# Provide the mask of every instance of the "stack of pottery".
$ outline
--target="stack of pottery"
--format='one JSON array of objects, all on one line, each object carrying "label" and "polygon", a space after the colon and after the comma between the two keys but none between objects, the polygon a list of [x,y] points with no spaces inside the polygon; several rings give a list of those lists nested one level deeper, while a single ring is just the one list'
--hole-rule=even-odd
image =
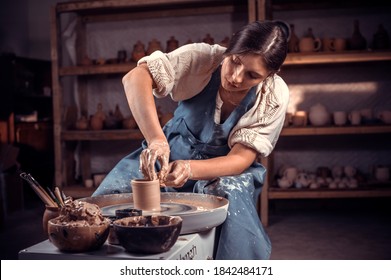
[{"label": "stack of pottery", "polygon": [[309,119],[312,125],[315,126],[324,126],[330,123],[330,114],[324,105],[317,103],[317,104],[311,107],[309,113]]}]

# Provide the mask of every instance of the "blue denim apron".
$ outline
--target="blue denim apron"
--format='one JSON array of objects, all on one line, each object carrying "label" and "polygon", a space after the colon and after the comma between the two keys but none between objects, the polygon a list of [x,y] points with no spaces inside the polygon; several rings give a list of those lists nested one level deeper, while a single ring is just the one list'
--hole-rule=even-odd
[{"label": "blue denim apron", "polygon": [[[254,163],[246,171],[239,175],[218,177],[212,180],[189,180],[182,188],[176,189],[168,187],[161,190],[166,191],[193,192],[222,196],[229,200],[227,219],[219,229],[219,238],[215,256],[216,259],[269,259],[271,251],[270,241],[260,222],[256,206],[263,182],[266,169],[258,163]],[[216,97],[220,84],[220,68],[213,73],[210,81],[203,91],[191,99],[179,102],[173,118],[167,123],[163,129],[170,146],[170,161],[182,159],[183,160],[189,159],[193,160],[210,158],[227,155],[230,150],[228,146],[229,133],[239,120],[253,105],[256,99],[256,93],[255,88],[251,89],[242,101],[222,124],[215,124],[214,119],[216,104]],[[130,179],[143,177],[139,170],[139,157],[141,152],[146,146],[145,140],[140,148],[121,160],[106,177],[94,194],[94,196],[99,195],[126,192],[131,192]]]}]

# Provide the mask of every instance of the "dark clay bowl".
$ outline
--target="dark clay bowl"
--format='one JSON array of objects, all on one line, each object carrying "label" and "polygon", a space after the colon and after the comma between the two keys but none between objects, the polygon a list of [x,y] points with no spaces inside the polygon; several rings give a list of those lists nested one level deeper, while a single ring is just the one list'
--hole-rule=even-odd
[{"label": "dark clay bowl", "polygon": [[140,216],[128,217],[116,220],[113,223],[114,230],[121,245],[128,251],[134,253],[152,254],[166,252],[174,245],[177,240],[181,230],[182,224],[182,218],[178,216],[165,216],[154,215],[150,216]]},{"label": "dark clay bowl", "polygon": [[69,252],[83,252],[95,250],[100,248],[105,242],[109,233],[111,220],[105,219],[101,225],[77,226],[69,224],[61,224],[55,221],[59,218],[55,218],[48,221],[48,233],[49,239],[53,245],[57,247],[60,251]]}]

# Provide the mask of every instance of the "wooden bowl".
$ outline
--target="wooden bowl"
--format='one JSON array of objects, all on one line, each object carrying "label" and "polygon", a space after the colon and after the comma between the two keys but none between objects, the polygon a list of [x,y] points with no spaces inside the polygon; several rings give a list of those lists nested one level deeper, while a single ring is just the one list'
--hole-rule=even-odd
[{"label": "wooden bowl", "polygon": [[178,216],[166,216],[152,215],[150,216],[136,216],[119,219],[113,222],[113,227],[119,241],[120,245],[124,247],[127,251],[134,253],[152,254],[166,252],[174,245],[177,240],[181,230],[182,224],[182,218]]},{"label": "wooden bowl", "polygon": [[49,239],[55,247],[56,246],[60,251],[69,252],[83,252],[95,250],[100,248],[105,242],[109,234],[110,226],[111,221],[107,218],[99,225],[76,225],[73,223],[66,223],[66,224],[58,222],[59,218],[55,218],[48,221],[48,231]]}]

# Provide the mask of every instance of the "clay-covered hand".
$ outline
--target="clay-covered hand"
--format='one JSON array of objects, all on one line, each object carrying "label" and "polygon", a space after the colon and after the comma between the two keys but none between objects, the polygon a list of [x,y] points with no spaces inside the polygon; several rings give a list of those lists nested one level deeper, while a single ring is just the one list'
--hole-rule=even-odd
[{"label": "clay-covered hand", "polygon": [[164,183],[167,186],[178,188],[182,187],[188,180],[192,178],[192,172],[190,162],[189,160],[176,160],[178,161],[174,161],[169,164],[169,172]]},{"label": "clay-covered hand", "polygon": [[[170,149],[169,144],[165,141],[153,141],[147,146],[149,147],[145,149],[141,152],[140,159],[140,170],[145,178],[149,180],[154,180],[158,179],[161,183],[165,181],[166,176],[169,169],[169,161]],[[160,163],[162,169],[156,175],[155,166],[156,161]]]}]

